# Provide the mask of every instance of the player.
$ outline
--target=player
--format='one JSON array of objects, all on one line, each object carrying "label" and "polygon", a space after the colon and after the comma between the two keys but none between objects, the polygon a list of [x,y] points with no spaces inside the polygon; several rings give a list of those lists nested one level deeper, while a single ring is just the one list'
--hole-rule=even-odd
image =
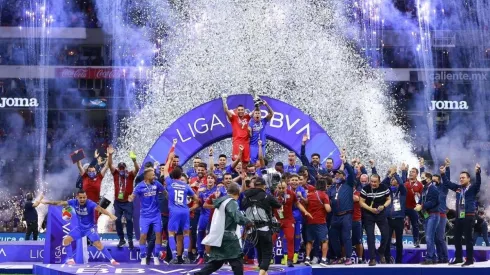
[{"label": "player", "polygon": [[242,166],[245,167],[250,161],[250,138],[248,130],[248,126],[250,119],[250,115],[247,113],[245,113],[245,109],[243,105],[238,105],[236,111],[229,110],[226,100],[228,96],[224,95],[222,97],[224,110],[227,116],[230,121],[232,128],[232,160],[238,159],[239,153],[239,147],[240,145],[244,147],[242,158]]},{"label": "player", "polygon": [[[259,146],[261,146],[263,155],[265,155],[265,147],[266,141],[265,132],[265,128],[267,124],[273,116],[274,112],[270,106],[269,106],[265,100],[262,100],[263,104],[267,107],[268,113],[265,118],[261,119],[261,112],[259,108],[256,108],[253,113],[253,117],[250,121],[248,125],[248,129],[250,137],[250,155],[251,163],[255,165],[259,158],[258,153],[259,155]],[[259,140],[262,141],[262,145],[259,145]]]},{"label": "player", "polygon": [[65,248],[66,253],[68,258],[67,259],[66,264],[71,265],[75,264],[73,257],[73,251],[71,243],[83,237],[87,237],[98,250],[109,260],[112,265],[119,265],[119,263],[115,261],[107,249],[101,243],[99,234],[97,232],[97,228],[95,224],[95,211],[96,211],[109,216],[112,221],[114,221],[118,218],[105,209],[101,207],[91,200],[87,198],[87,194],[83,189],[79,189],[77,193],[77,197],[78,198],[66,201],[42,201],[43,204],[49,205],[64,206],[64,207],[69,206],[73,208],[77,215],[78,219],[78,226],[73,229],[63,240],[62,244]]},{"label": "player", "polygon": [[[169,216],[168,229],[168,238],[171,251],[177,251],[177,261],[180,264],[184,263],[182,255],[183,247],[184,243],[189,243],[190,223],[190,212],[194,211],[199,205],[197,196],[189,185],[181,181],[182,171],[179,167],[174,168],[170,174],[168,171],[173,158],[173,152],[167,161],[163,171],[165,179],[165,191],[164,193],[168,199]],[[175,236],[178,231],[183,231],[184,238],[179,240],[178,244],[175,243]],[[187,197],[192,197],[194,203],[192,208],[189,208],[187,202]]]},{"label": "player", "polygon": [[128,197],[128,201],[132,202],[137,195],[141,203],[140,204],[140,250],[141,265],[146,265],[147,263],[146,253],[147,249],[146,241],[148,232],[150,225],[153,225],[153,229],[155,233],[156,238],[154,252],[154,264],[159,265],[160,263],[158,257],[161,251],[162,241],[161,235],[162,229],[162,223],[158,200],[158,193],[164,191],[163,185],[159,182],[155,180],[155,173],[153,168],[146,168],[143,173],[144,177],[143,181],[137,184],[132,194]]}]

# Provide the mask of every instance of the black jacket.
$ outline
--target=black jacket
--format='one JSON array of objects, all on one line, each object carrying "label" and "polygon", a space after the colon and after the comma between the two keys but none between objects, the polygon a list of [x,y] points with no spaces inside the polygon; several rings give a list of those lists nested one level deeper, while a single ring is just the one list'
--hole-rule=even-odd
[{"label": "black jacket", "polygon": [[258,207],[264,209],[265,212],[269,214],[270,220],[272,216],[272,208],[276,209],[282,206],[275,197],[271,195],[266,193],[263,189],[258,188],[254,188],[248,190],[244,192],[244,196],[241,202],[241,209],[245,210],[254,204]]}]

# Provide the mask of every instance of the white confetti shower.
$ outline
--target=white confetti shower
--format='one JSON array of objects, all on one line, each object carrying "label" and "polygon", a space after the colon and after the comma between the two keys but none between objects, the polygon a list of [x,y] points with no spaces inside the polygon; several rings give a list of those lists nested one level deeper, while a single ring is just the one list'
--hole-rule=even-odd
[{"label": "white confetti shower", "polygon": [[[161,53],[169,63],[164,67],[153,67],[153,77],[148,85],[148,92],[140,99],[146,103],[145,108],[124,122],[125,128],[118,144],[119,149],[124,155],[116,154],[116,159],[124,159],[129,163],[127,152],[133,150],[142,160],[162,132],[179,117],[198,105],[219,97],[221,93],[233,94],[246,93],[250,87],[259,94],[270,96],[289,103],[309,114],[324,128],[339,147],[347,148],[348,158],[360,157],[365,164],[370,157],[377,161],[378,172],[385,173],[389,165],[407,162],[414,166],[417,162],[405,131],[399,127],[391,110],[394,105],[385,94],[387,88],[382,77],[369,68],[344,35],[342,30],[347,21],[344,17],[342,1],[270,0],[196,0],[186,2],[169,15],[165,9],[165,16],[171,17],[174,24],[161,49]],[[104,194],[112,194],[111,185],[106,184]]]}]

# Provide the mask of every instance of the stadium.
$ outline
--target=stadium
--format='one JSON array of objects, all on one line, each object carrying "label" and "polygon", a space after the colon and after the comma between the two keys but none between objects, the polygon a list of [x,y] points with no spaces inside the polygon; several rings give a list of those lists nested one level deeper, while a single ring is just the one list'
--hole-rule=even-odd
[{"label": "stadium", "polygon": [[484,0],[11,0],[0,0],[0,274],[240,274],[355,274],[456,274],[469,267],[476,275],[490,272],[490,253],[488,237],[489,203],[490,116],[486,106],[490,103],[490,1]]}]

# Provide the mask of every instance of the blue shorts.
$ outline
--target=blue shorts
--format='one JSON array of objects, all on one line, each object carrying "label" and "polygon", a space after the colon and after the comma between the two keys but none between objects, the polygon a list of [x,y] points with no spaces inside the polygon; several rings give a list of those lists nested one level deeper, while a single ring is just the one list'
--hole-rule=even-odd
[{"label": "blue shorts", "polygon": [[[257,145],[250,145],[250,163],[254,164],[258,161],[259,157],[258,155],[259,153],[259,146]],[[262,153],[264,157],[265,155],[265,145],[266,144],[262,145]]]},{"label": "blue shorts", "polygon": [[171,211],[169,214],[168,232],[188,231],[190,228],[190,214],[189,210],[185,209],[184,211]]},{"label": "blue shorts", "polygon": [[353,221],[352,224],[352,243],[353,247],[355,245],[362,244],[362,226],[361,221]]},{"label": "blue shorts", "polygon": [[307,227],[307,242],[318,242],[323,243],[324,241],[328,241],[328,228],[326,224],[308,224]]},{"label": "blue shorts", "polygon": [[94,227],[90,229],[83,229],[79,227],[75,227],[68,235],[72,237],[75,241],[82,238],[82,237],[86,237],[92,242],[100,241],[100,237],[97,232],[97,228],[95,227]]},{"label": "blue shorts", "polygon": [[207,227],[209,223],[210,215],[202,215],[201,213],[199,220],[197,228],[198,231],[203,231],[207,230]]},{"label": "blue shorts", "polygon": [[145,218],[140,216],[140,223],[139,221],[140,229],[140,233],[143,234],[147,234],[149,230],[150,225],[153,225],[153,228],[154,232],[158,232],[158,233],[162,232],[162,224],[161,215],[156,215],[155,217],[149,218]]}]

